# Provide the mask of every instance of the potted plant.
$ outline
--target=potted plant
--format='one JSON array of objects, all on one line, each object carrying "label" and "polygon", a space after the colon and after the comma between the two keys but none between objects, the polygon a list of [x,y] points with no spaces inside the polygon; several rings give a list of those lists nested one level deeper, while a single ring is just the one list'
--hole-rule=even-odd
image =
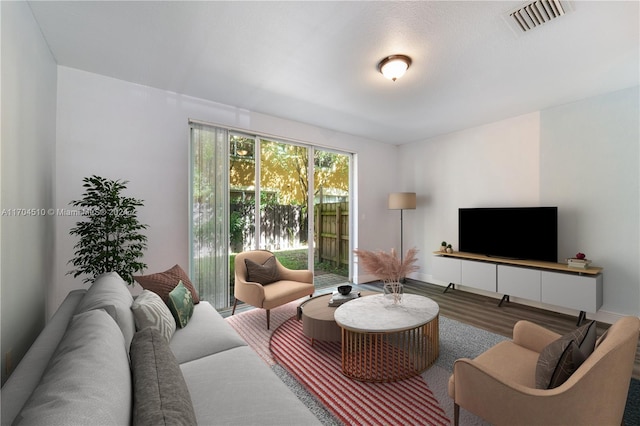
[{"label": "potted plant", "polygon": [[129,181],[109,180],[95,175],[83,179],[85,191],[82,199],[71,201],[70,205],[80,208],[83,216],[88,219],[76,223],[75,227],[70,230],[70,234],[78,236],[79,240],[75,247],[74,257],[69,261],[75,268],[66,274],[72,274],[74,278],[84,274],[88,275],[83,279],[84,283],[93,282],[98,275],[108,272],[116,271],[128,284],[133,284],[133,274],[144,269],[148,266],[140,260],[146,247],[147,237],[140,232],[149,226],[139,223],[137,216],[137,208],[143,206],[143,200],[121,195]]},{"label": "potted plant", "polygon": [[414,264],[417,260],[416,255],[419,251],[415,248],[411,248],[407,253],[403,260],[399,259],[394,248],[389,253],[382,251],[371,251],[355,249],[354,253],[358,256],[359,262],[367,272],[375,275],[383,281],[383,287],[385,294],[391,298],[394,304],[400,303],[402,298],[403,288],[401,281],[407,275],[418,270],[418,266]]},{"label": "potted plant", "polygon": [[446,251],[447,245],[446,241],[442,241],[440,248],[441,253]]}]

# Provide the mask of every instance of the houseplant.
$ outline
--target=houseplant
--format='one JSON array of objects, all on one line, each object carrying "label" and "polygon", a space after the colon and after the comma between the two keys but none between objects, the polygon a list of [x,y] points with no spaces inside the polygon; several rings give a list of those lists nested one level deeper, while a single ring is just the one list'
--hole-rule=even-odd
[{"label": "houseplant", "polygon": [[87,219],[77,222],[75,227],[70,230],[70,234],[78,236],[79,240],[74,247],[74,257],[69,261],[75,268],[67,273],[72,274],[74,278],[86,273],[83,283],[93,282],[98,275],[115,270],[128,284],[133,284],[133,274],[147,267],[140,259],[146,247],[147,237],[140,232],[149,226],[139,223],[137,216],[137,208],[143,206],[142,200],[122,195],[129,181],[111,180],[94,175],[83,179],[85,191],[82,199],[71,201],[70,205],[81,209],[80,213]]},{"label": "houseplant", "polygon": [[411,248],[401,261],[398,257],[394,248],[389,253],[382,251],[371,251],[355,249],[354,253],[358,256],[359,262],[367,272],[377,276],[383,283],[385,294],[390,296],[394,304],[400,303],[402,298],[403,286],[400,281],[410,273],[418,270],[418,266],[414,264],[417,260],[416,255],[419,249]]}]

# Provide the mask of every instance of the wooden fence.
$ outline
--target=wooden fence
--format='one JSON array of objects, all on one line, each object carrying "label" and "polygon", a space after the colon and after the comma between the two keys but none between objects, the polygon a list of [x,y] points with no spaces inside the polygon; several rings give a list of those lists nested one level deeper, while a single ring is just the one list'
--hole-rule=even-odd
[{"label": "wooden fence", "polygon": [[[308,215],[300,206],[282,205],[268,205],[261,210],[260,217],[261,236],[260,234],[261,247],[270,250],[280,250],[293,249],[307,245],[308,223]],[[255,245],[256,236],[254,223],[255,219],[254,210],[254,205],[250,203],[232,203],[230,207],[231,214],[237,213],[242,219],[240,234],[234,236],[232,231],[231,244],[232,251],[237,252],[252,249]]]},{"label": "wooden fence", "polygon": [[339,203],[329,203],[317,204],[315,207],[315,218],[316,252],[319,261],[323,262],[326,261],[339,265],[348,265],[349,259],[349,202],[341,202]]},{"label": "wooden fence", "polygon": [[[345,202],[316,204],[314,212],[315,218],[315,227],[316,261],[327,262],[337,265],[348,265],[349,259],[349,203]],[[282,250],[298,248],[307,244],[308,222],[308,214],[299,206],[276,205],[264,207],[261,213],[261,247],[271,250]],[[242,220],[240,235],[233,237],[231,243],[232,251],[237,252],[255,247],[254,206],[248,203],[231,203],[231,214],[235,212]]]}]

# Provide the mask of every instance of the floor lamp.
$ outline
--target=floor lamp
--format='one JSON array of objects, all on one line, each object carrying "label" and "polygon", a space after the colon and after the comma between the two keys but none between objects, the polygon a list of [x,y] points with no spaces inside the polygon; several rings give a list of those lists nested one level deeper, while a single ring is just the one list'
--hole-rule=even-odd
[{"label": "floor lamp", "polygon": [[388,203],[388,208],[394,210],[400,210],[401,234],[401,246],[400,248],[401,260],[402,263],[403,259],[403,210],[408,209],[416,209],[416,193],[410,192],[401,192],[397,193],[393,193],[389,194]]}]

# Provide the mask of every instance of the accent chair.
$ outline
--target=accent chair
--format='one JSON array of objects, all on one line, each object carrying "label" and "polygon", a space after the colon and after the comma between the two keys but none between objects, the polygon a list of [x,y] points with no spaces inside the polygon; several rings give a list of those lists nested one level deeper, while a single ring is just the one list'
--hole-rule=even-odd
[{"label": "accent chair", "polygon": [[272,252],[266,250],[245,251],[236,255],[234,269],[235,273],[234,302],[232,316],[235,312],[238,301],[266,310],[267,329],[270,329],[270,309],[277,307],[305,296],[312,296],[314,292],[313,273],[309,270],[292,270],[285,267],[279,262]]},{"label": "accent chair", "polygon": [[454,401],[454,423],[458,426],[460,406],[494,425],[567,425],[571,424],[620,425],[622,421],[636,353],[640,329],[640,318],[628,315],[618,320],[597,340],[594,350],[562,384],[550,389],[536,388],[536,378],[539,356],[547,346],[563,336],[527,321],[519,321],[514,327],[512,341],[502,341],[474,359],[463,358],[455,361],[453,374],[449,379],[448,393]]}]

